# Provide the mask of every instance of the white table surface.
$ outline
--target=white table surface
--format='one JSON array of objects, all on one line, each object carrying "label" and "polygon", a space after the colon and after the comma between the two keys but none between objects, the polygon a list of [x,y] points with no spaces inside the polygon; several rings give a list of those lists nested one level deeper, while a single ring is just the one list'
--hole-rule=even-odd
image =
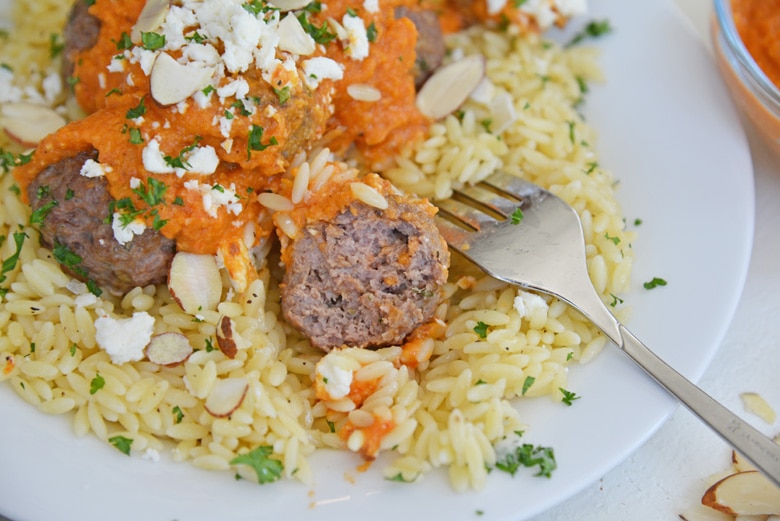
[{"label": "white table surface", "polygon": [[[759,392],[775,409],[780,409],[780,364],[777,357],[780,346],[780,219],[780,159],[773,157],[749,125],[744,124],[750,143],[755,172],[756,218],[753,251],[746,283],[737,311],[715,358],[699,382],[700,387],[766,434],[773,435],[780,432],[780,422],[770,426],[745,409],[740,396],[744,392]],[[627,460],[572,498],[537,517],[532,521],[613,521],[676,520],[681,512],[701,499],[709,476],[728,469],[731,448],[681,405],[651,438]],[[676,0],[705,44],[709,46],[708,20],[712,9],[710,0]],[[713,260],[713,283],[717,283],[717,261]]]}]

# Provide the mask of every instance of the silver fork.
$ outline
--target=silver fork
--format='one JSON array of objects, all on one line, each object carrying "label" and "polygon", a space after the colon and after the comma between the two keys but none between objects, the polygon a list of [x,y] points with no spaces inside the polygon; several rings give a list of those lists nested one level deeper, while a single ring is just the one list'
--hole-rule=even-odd
[{"label": "silver fork", "polygon": [[591,283],[587,270],[583,232],[579,217],[572,207],[553,194],[536,185],[507,174],[497,173],[476,185],[457,190],[452,199],[438,201],[437,225],[450,246],[464,255],[493,277],[521,287],[551,295],[568,303],[586,317],[643,369],[775,483],[780,487],[780,446],[749,425],[664,362],[613,316]]}]

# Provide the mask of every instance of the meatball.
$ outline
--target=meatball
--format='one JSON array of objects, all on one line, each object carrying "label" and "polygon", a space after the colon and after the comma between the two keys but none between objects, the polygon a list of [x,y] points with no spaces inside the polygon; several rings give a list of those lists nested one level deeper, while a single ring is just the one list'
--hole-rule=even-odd
[{"label": "meatball", "polygon": [[53,249],[55,257],[67,272],[81,280],[91,282],[113,294],[122,295],[134,287],[166,282],[169,265],[175,252],[175,242],[149,228],[124,245],[116,241],[110,219],[110,207],[113,200],[108,191],[106,179],[99,177],[86,177],[80,174],[82,167],[87,160],[96,158],[96,151],[84,152],[51,165],[41,171],[26,189],[36,221],[40,223],[41,238],[44,245]]},{"label": "meatball", "polygon": [[286,268],[282,289],[282,307],[285,318],[308,337],[313,345],[326,351],[341,346],[372,348],[401,344],[415,329],[431,320],[442,298],[441,289],[447,278],[449,252],[430,215],[420,201],[397,195],[387,197],[390,207],[382,211],[357,200],[331,220],[309,224],[292,244],[291,261]]},{"label": "meatball", "polygon": [[444,39],[438,17],[434,11],[421,9],[416,9],[400,6],[395,9],[395,14],[397,18],[407,17],[414,24],[417,31],[417,42],[415,47],[416,57],[414,71],[415,85],[418,90],[433,72],[440,67],[445,56],[446,50]]},{"label": "meatball", "polygon": [[80,52],[94,46],[97,42],[101,25],[100,19],[88,13],[89,3],[85,0],[76,0],[71,9],[63,32],[64,44],[62,68],[62,76],[67,81],[73,74],[75,59],[75,55]]}]

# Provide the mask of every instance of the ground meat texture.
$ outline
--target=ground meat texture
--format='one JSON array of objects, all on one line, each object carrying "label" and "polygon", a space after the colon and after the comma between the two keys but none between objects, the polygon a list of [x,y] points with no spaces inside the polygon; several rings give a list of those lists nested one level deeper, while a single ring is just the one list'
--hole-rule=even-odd
[{"label": "ground meat texture", "polygon": [[441,300],[441,288],[446,281],[449,253],[430,216],[418,206],[390,198],[391,205],[396,205],[395,218],[389,218],[387,213],[357,201],[332,220],[309,225],[292,245],[292,263],[286,269],[282,287],[282,307],[285,318],[310,339],[313,345],[326,351],[344,345],[352,347],[371,348],[402,344],[405,338],[418,327],[431,319]]},{"label": "ground meat texture", "polygon": [[72,7],[63,31],[64,47],[63,51],[62,72],[63,78],[67,81],[72,76],[74,67],[74,58],[77,53],[90,48],[96,44],[101,26],[100,20],[94,16],[88,13],[89,3],[85,0],[76,0]]},{"label": "ground meat texture", "polygon": [[433,72],[441,66],[446,50],[444,39],[438,18],[434,11],[421,9],[411,9],[407,7],[401,6],[396,8],[395,13],[397,18],[405,17],[413,22],[418,34],[415,50],[416,54],[414,73],[416,89],[419,89]]},{"label": "ground meat texture", "polygon": [[107,189],[107,182],[103,177],[90,178],[80,175],[81,168],[88,159],[96,159],[95,151],[81,153],[73,157],[65,159],[42,170],[28,187],[27,192],[34,215],[39,222],[42,244],[53,249],[54,255],[66,271],[75,277],[86,282],[92,281],[102,289],[120,296],[135,287],[165,282],[171,260],[175,252],[175,242],[150,228],[123,245],[116,241],[109,217],[109,209],[113,200]]}]

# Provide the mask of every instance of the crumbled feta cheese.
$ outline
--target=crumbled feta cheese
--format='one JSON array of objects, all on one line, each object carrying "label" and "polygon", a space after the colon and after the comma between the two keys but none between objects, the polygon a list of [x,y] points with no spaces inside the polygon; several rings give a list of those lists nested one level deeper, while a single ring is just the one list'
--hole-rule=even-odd
[{"label": "crumbled feta cheese", "polygon": [[141,180],[140,179],[135,177],[131,177],[129,184],[130,188],[134,190],[140,188],[141,184]]},{"label": "crumbled feta cheese", "polygon": [[136,312],[130,318],[116,319],[104,314],[95,320],[95,338],[99,346],[107,352],[111,359],[112,363],[119,365],[132,361],[140,361],[144,356],[144,350],[151,339],[153,332],[154,318],[146,312]]},{"label": "crumbled feta cheese", "polygon": [[202,147],[195,147],[185,155],[187,163],[190,165],[189,171],[196,174],[207,175],[213,174],[216,170],[220,160],[219,159],[214,148],[210,146],[206,146]]},{"label": "crumbled feta cheese", "polygon": [[239,215],[243,210],[243,205],[236,193],[235,188],[235,184],[231,184],[229,188],[218,185],[201,184],[196,180],[189,180],[184,183],[184,187],[188,190],[197,191],[201,194],[203,207],[210,217],[217,218],[219,207],[225,207],[226,211],[235,215]]},{"label": "crumbled feta cheese", "polygon": [[160,148],[160,142],[158,138],[154,138],[149,141],[142,152],[142,158],[144,167],[148,172],[161,174],[174,172],[174,168],[169,165],[165,160],[165,155]]},{"label": "crumbled feta cheese", "polygon": [[343,78],[343,71],[342,66],[332,59],[324,57],[314,57],[303,62],[303,67],[306,85],[311,89],[316,89],[320,82],[325,79],[339,80]]},{"label": "crumbled feta cheese", "polygon": [[50,104],[54,102],[58,96],[62,93],[63,87],[62,75],[58,72],[47,75],[42,81],[42,86],[45,98]]},{"label": "crumbled feta cheese", "polygon": [[113,213],[112,228],[115,239],[122,245],[124,245],[132,240],[134,236],[143,234],[146,228],[145,223],[140,219],[136,219],[125,225],[122,220],[122,214],[118,212]]},{"label": "crumbled feta cheese", "polygon": [[151,51],[138,46],[132,48],[130,59],[131,63],[138,63],[146,76],[150,74],[155,61],[159,53],[158,51]]},{"label": "crumbled feta cheese", "polygon": [[238,99],[244,99],[249,92],[249,86],[246,80],[242,78],[238,78],[217,89],[217,94],[220,99],[224,101],[228,97],[234,96]]},{"label": "crumbled feta cheese", "polygon": [[77,296],[74,300],[74,304],[76,308],[84,308],[94,304],[97,302],[97,297],[91,293],[87,292]]},{"label": "crumbled feta cheese", "polygon": [[539,295],[521,290],[518,290],[518,293],[514,300],[513,307],[520,315],[523,318],[530,316],[541,310],[546,311],[549,307],[545,300]]},{"label": "crumbled feta cheese", "polygon": [[113,57],[109,64],[106,68],[109,72],[116,73],[124,72],[126,65],[126,60],[124,55],[119,55]]},{"label": "crumbled feta cheese", "polygon": [[368,12],[372,13],[376,13],[379,12],[379,4],[378,0],[364,0],[363,5],[364,9]]},{"label": "crumbled feta cheese", "polygon": [[142,454],[141,458],[150,461],[157,464],[160,460],[160,454],[157,450],[150,447],[146,449],[146,451]]},{"label": "crumbled feta cheese", "polygon": [[104,177],[106,173],[113,171],[110,166],[105,166],[100,163],[89,158],[82,166],[80,171],[80,175],[85,177],[90,178]]},{"label": "crumbled feta cheese", "polygon": [[361,61],[369,55],[369,42],[367,32],[362,18],[348,14],[343,17],[342,23],[347,32],[349,43],[345,53],[355,60]]},{"label": "crumbled feta cheese", "polygon": [[315,371],[317,379],[323,382],[325,390],[332,400],[338,400],[345,397],[349,394],[354,372],[360,368],[360,364],[352,357],[337,350],[334,350],[325,355],[317,364]]}]

